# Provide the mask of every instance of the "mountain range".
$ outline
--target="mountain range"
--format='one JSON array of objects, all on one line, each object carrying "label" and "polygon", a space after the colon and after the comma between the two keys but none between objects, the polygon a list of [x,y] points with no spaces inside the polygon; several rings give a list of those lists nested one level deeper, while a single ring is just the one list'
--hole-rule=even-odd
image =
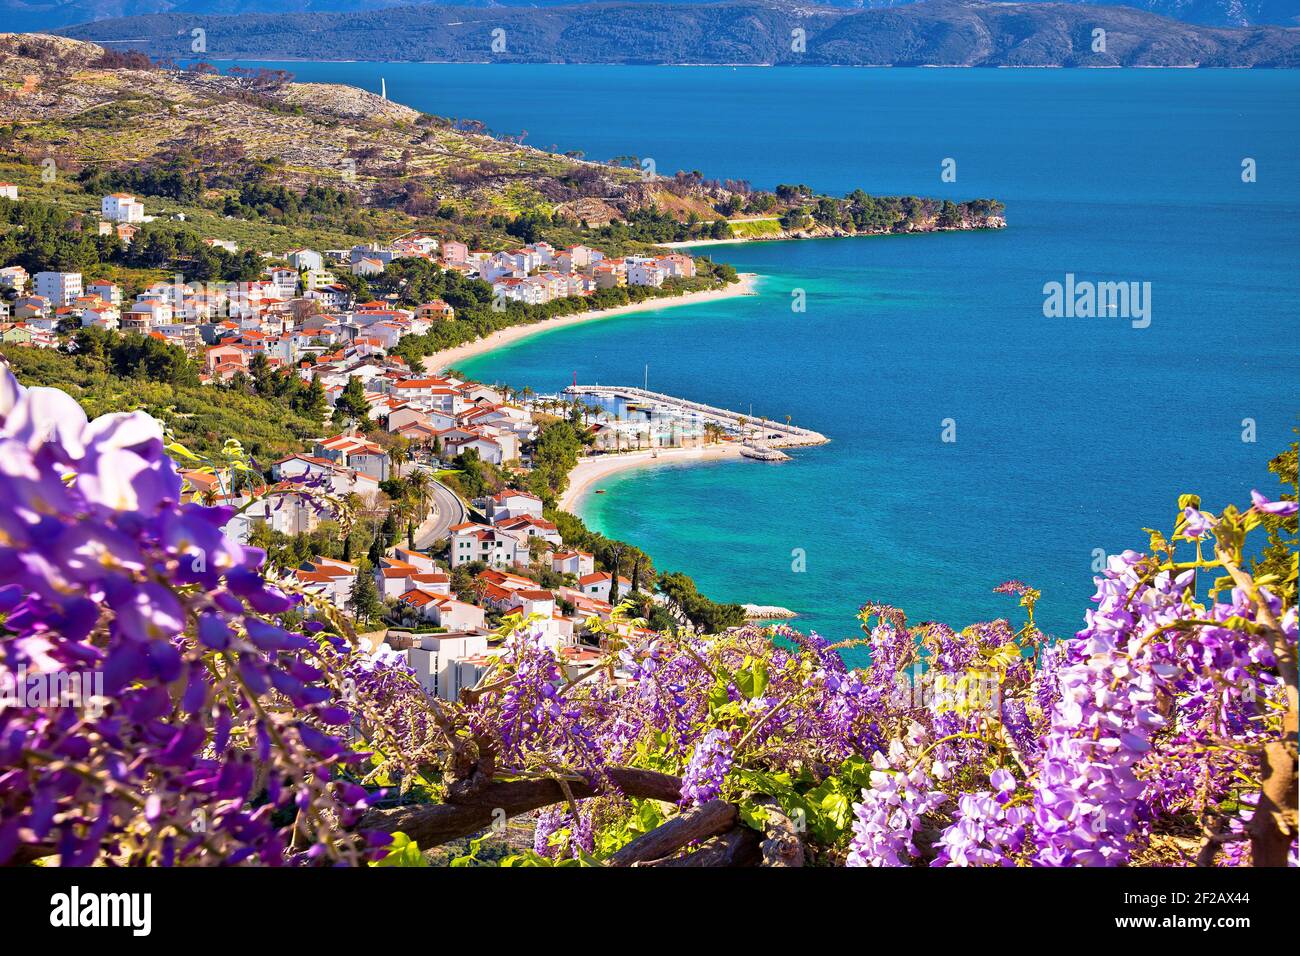
[{"label": "mountain range", "polygon": [[[218,15],[342,12],[368,11],[395,6],[419,5],[419,0],[0,0],[0,20],[4,29],[16,31],[46,31],[65,26],[103,20],[166,13],[177,14]],[[1190,23],[1213,26],[1300,25],[1300,0],[1127,0],[1123,5]],[[576,5],[599,0],[457,0],[444,4],[436,1],[431,6],[546,8],[551,6]],[[852,9],[877,9],[904,6],[909,0],[824,0],[824,6]],[[674,0],[684,5],[709,0]],[[1101,0],[1096,0],[1101,5],[1122,5]],[[1063,0],[1074,4],[1084,0]]]},{"label": "mountain range", "polygon": [[1229,28],[1200,26],[1126,7],[1044,2],[988,3],[977,0],[937,0],[879,9],[850,9],[777,0],[729,0],[707,4],[610,0],[542,7],[403,5],[373,10],[222,15],[171,13],[105,20],[56,31],[68,36],[179,60],[196,58],[190,42],[194,29],[204,30],[204,59],[341,59],[396,61],[907,66],[1115,67],[1119,66],[1300,67],[1300,29],[1271,26]]}]

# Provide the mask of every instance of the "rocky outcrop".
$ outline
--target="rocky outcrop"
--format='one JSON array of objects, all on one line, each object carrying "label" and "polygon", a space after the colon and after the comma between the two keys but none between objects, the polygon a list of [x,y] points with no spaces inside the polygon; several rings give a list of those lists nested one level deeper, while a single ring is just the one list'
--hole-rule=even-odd
[{"label": "rocky outcrop", "polygon": [[1008,224],[1002,214],[977,218],[964,218],[958,225],[942,226],[932,220],[920,223],[906,222],[893,229],[865,230],[849,230],[819,224],[792,230],[780,229],[767,233],[744,237],[745,241],[768,241],[800,239],[846,238],[858,236],[874,236],[1002,229]]},{"label": "rocky outcrop", "polygon": [[786,608],[778,606],[750,604],[742,605],[748,620],[783,620],[797,617],[796,613]]}]

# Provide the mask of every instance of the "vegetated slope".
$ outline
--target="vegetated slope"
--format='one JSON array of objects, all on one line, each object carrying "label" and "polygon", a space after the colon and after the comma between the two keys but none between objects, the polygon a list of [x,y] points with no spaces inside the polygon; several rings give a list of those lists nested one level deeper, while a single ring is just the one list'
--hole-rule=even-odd
[{"label": "vegetated slope", "polygon": [[50,156],[65,176],[86,164],[144,163],[184,153],[211,170],[269,162],[276,164],[276,182],[286,186],[327,185],[360,195],[364,201],[432,212],[449,205],[469,213],[512,215],[541,205],[588,204],[594,218],[652,203],[658,186],[642,181],[638,170],[592,163],[454,128],[451,123],[348,86],[289,82],[273,75],[229,76],[197,71],[123,68],[96,45],[57,37],[0,34],[0,124],[12,124],[3,147],[18,159],[34,162]]}]

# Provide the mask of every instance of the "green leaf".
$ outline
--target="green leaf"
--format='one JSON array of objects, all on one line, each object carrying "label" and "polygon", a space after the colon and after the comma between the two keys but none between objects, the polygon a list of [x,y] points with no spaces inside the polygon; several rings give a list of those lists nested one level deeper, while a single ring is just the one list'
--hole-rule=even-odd
[{"label": "green leaf", "polygon": [[164,446],[164,450],[173,458],[177,458],[196,463],[203,463],[203,459],[178,442],[171,442]]},{"label": "green leaf", "polygon": [[[420,850],[417,844],[404,834],[399,831],[392,833],[393,841],[388,848],[388,854],[381,860],[370,862],[371,867],[428,867],[429,863]],[[460,858],[452,861],[452,865],[469,865],[460,861],[469,858]]]}]

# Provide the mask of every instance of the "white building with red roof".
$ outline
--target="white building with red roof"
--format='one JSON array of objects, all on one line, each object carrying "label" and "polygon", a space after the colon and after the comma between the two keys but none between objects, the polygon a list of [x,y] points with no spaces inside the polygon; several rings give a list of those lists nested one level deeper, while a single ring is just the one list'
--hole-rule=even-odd
[{"label": "white building with red roof", "polygon": [[594,573],[594,556],[585,552],[575,550],[555,551],[551,556],[551,565],[553,572],[571,574],[579,578]]},{"label": "white building with red roof", "polygon": [[481,500],[484,513],[494,524],[507,519],[528,515],[540,519],[543,515],[543,504],[539,497],[529,492],[516,489],[506,489],[494,495]]},{"label": "white building with red roof", "polygon": [[[603,602],[609,603],[611,587],[613,576],[608,572],[599,571],[590,573],[579,578],[578,584],[581,592],[585,596],[595,598]],[[623,600],[631,590],[631,581],[623,577],[619,576],[618,599]]]},{"label": "white building with red roof", "polygon": [[383,448],[377,444],[359,436],[347,434],[342,434],[315,442],[313,457],[324,458],[369,476],[378,481],[385,481],[389,476],[389,458]]},{"label": "white building with red roof", "polygon": [[487,525],[468,522],[453,527],[449,530],[451,567],[455,568],[478,561],[492,567],[509,567],[517,564],[526,566],[529,559],[528,546],[516,536]]}]

